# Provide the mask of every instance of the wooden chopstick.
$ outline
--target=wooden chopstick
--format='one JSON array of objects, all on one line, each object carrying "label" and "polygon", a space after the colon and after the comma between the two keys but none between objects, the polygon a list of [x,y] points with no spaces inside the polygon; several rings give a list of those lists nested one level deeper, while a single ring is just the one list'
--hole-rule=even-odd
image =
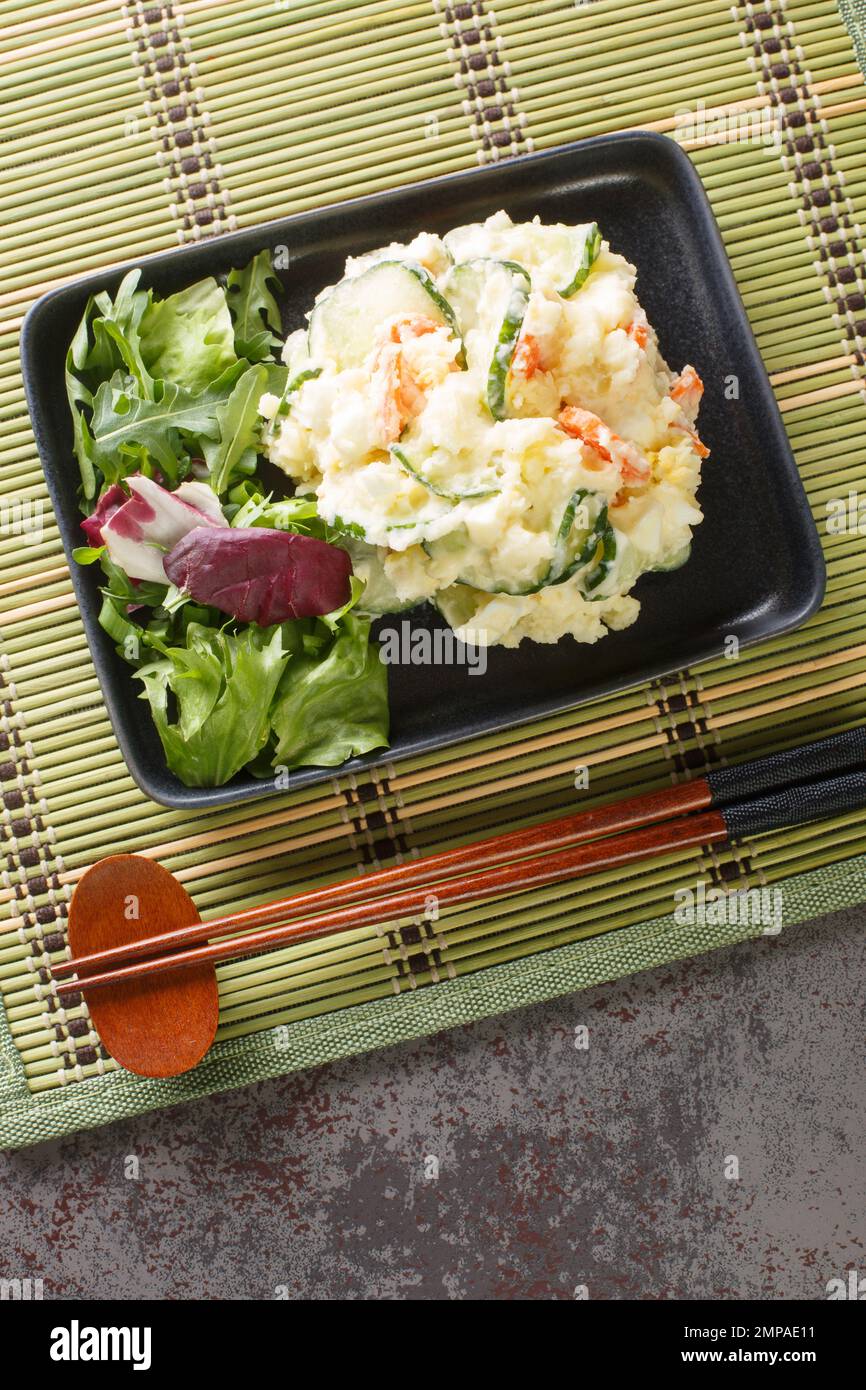
[{"label": "wooden chopstick", "polygon": [[[731,767],[723,767],[689,783],[646,794],[486,840],[255,908],[233,916],[204,922],[62,963],[54,968],[55,975],[80,975],[57,986],[59,996],[196,964],[220,962],[394,918],[424,914],[431,884],[439,903],[464,903],[539,887],[644,857],[648,858],[691,846],[754,834],[835,814],[866,802],[866,728],[859,727],[807,745]],[[244,934],[212,942],[209,938],[238,930]],[[819,774],[851,769],[829,779]],[[482,859],[488,868],[475,870]]]},{"label": "wooden chopstick", "polygon": [[[724,840],[729,832],[722,812],[707,811],[549,853],[435,883],[435,895],[439,904],[455,905],[545,886],[638,859],[658,856],[691,846]],[[87,974],[82,981],[65,981],[56,988],[61,997],[87,989],[126,982],[184,967],[240,958],[294,943],[300,939],[309,940],[394,918],[424,916],[431,886],[415,882],[411,888],[366,902],[341,906],[316,917],[262,929],[237,938],[197,946]]]},{"label": "wooden chopstick", "polygon": [[377,897],[389,891],[423,885],[475,868],[481,860],[491,868],[503,863],[666,820],[709,807],[712,795],[707,780],[702,778],[679,786],[658,790],[498,836],[493,836],[464,846],[261,905],[247,911],[186,926],[176,930],[59,963],[53,967],[54,977],[83,974],[139,959],[178,950],[234,932],[258,928]]}]

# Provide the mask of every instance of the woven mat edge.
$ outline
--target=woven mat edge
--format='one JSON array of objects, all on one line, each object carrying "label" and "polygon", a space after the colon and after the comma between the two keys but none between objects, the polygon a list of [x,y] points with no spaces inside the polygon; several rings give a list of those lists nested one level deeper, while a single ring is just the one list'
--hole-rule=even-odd
[{"label": "woven mat edge", "polygon": [[866,78],[866,0],[837,0],[837,5],[844,24],[852,40],[856,56],[862,72]]},{"label": "woven mat edge", "polygon": [[[0,1062],[13,1073],[0,1083],[0,1149],[20,1148],[231,1089],[387,1047],[539,1003],[764,935],[760,927],[731,925],[718,929],[719,939],[708,947],[705,927],[678,926],[671,913],[604,936],[581,941],[395,997],[389,997],[294,1023],[286,1030],[270,1029],[216,1045],[208,1059],[188,1076],[169,1081],[151,1081],[120,1071],[71,1084],[68,1088],[32,1095],[27,1089],[5,1015],[0,1009]],[[866,855],[862,855],[782,881],[784,928],[851,906],[866,898]],[[646,963],[636,966],[633,958],[638,950]],[[278,1036],[290,1039],[288,1048],[278,1046]]]}]

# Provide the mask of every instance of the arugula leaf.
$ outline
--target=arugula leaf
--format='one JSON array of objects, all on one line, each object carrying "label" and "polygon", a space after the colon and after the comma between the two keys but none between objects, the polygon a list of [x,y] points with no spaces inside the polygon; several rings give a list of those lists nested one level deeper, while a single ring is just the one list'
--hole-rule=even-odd
[{"label": "arugula leaf", "polygon": [[93,400],[91,459],[101,469],[107,482],[115,482],[141,466],[140,449],[145,448],[174,485],[178,480],[186,458],[179,431],[195,436],[197,440],[218,438],[220,430],[217,408],[229,398],[243,364],[235,363],[203,391],[194,393],[170,381],[157,381],[155,399],[149,401],[131,393],[125,379],[117,373],[108,381],[101,384]]},{"label": "arugula leaf", "polygon": [[303,765],[336,766],[348,758],[388,745],[388,702],[387,669],[380,659],[378,645],[369,641],[370,621],[350,613],[344,616],[327,652],[303,652],[292,658],[278,689],[271,716],[276,741],[273,765],[291,767]]},{"label": "arugula leaf", "polygon": [[97,495],[97,482],[92,433],[85,410],[92,409],[94,388],[120,368],[131,374],[147,392],[152,384],[140,356],[138,326],[149,299],[148,292],[136,290],[141,271],[133,270],[125,276],[114,299],[105,291],[89,299],[66,356],[65,377],[67,396],[73,424],[73,445],[80,469],[84,497],[88,502]]},{"label": "arugula leaf", "polygon": [[73,423],[73,448],[78,461],[84,498],[89,502],[96,498],[97,484],[93,453],[93,440],[91,431],[82,407],[92,408],[93,398],[91,392],[81,381],[76,373],[76,354],[81,357],[81,342],[87,343],[87,320],[83,318],[66,356],[65,375],[67,397]]},{"label": "arugula leaf", "polygon": [[[280,345],[280,339],[276,336],[281,330],[281,317],[277,302],[270,288],[270,283],[280,286],[280,282],[273,270],[271,255],[268,250],[262,250],[242,269],[232,269],[227,276],[227,299],[234,322],[235,348],[238,354],[253,362],[262,361],[272,356],[272,349]],[[265,323],[275,332],[270,332],[264,327]]]},{"label": "arugula leaf", "polygon": [[263,422],[258,410],[259,401],[266,388],[268,377],[267,369],[260,364],[251,366],[239,378],[226,402],[217,407],[216,414],[219,430],[219,439],[203,443],[204,454],[210,470],[210,483],[217,496],[226,490],[235,471],[253,472],[256,464],[257,447]]},{"label": "arugula leaf", "polygon": [[[330,526],[318,514],[316,498],[310,495],[299,494],[286,498],[273,499],[271,494],[266,495],[251,486],[248,479],[230,492],[230,506],[225,510],[233,527],[263,527],[271,529],[292,531],[319,539],[345,549],[345,535],[352,529],[336,519],[338,525]],[[354,528],[362,539],[364,530]],[[231,511],[236,501],[236,509]]]},{"label": "arugula leaf", "polygon": [[234,334],[225,292],[215,279],[209,277],[165,299],[152,299],[141,321],[141,353],[153,378],[173,382],[192,392],[200,391],[221,376],[237,359],[234,347]]},{"label": "arugula leaf", "polygon": [[101,312],[91,321],[94,343],[88,358],[87,368],[103,378],[110,376],[116,367],[122,367],[135,379],[142,395],[152,398],[154,384],[143,359],[140,326],[151,299],[150,292],[136,289],[140,274],[140,270],[133,270],[125,276],[119,287],[114,302],[106,292],[96,295],[92,303]]},{"label": "arugula leaf", "polygon": [[[270,704],[289,657],[282,650],[281,628],[261,629],[251,626],[236,636],[191,622],[186,629],[186,647],[164,647],[162,659],[140,668],[136,674],[144,683],[143,698],[148,699],[170,768],[187,786],[215,786],[224,784],[261,751],[268,739]],[[177,721],[169,719],[168,694],[176,697]]]}]

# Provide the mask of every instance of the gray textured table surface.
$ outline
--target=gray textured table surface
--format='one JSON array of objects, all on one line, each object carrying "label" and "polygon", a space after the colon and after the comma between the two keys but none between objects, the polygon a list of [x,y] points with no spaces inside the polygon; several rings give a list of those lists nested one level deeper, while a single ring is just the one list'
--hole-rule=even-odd
[{"label": "gray textured table surface", "polygon": [[573,1298],[583,1286],[591,1298],[825,1298],[827,1281],[852,1266],[866,1273],[866,1207],[863,995],[866,976],[866,917],[854,912],[437,1037],[11,1155],[0,1155],[0,1278],[43,1278],[45,1298]]}]

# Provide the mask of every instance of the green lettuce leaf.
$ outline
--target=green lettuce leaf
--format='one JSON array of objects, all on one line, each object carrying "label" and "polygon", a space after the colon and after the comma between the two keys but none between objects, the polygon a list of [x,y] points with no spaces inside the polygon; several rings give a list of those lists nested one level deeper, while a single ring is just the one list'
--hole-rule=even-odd
[{"label": "green lettuce leaf", "polygon": [[278,304],[270,288],[271,282],[279,287],[280,283],[273,270],[270,251],[264,249],[240,270],[232,269],[227,276],[227,300],[234,322],[235,349],[237,354],[254,363],[271,357],[273,349],[280,346],[281,318]]},{"label": "green lettuce leaf", "polygon": [[237,360],[234,344],[234,331],[225,292],[215,279],[209,277],[165,299],[153,299],[142,316],[140,328],[141,351],[145,364],[154,378],[173,382],[191,392],[200,391],[219,377]]},{"label": "green lettuce leaf", "polygon": [[[218,441],[221,431],[210,410],[201,429],[190,397],[217,389],[218,402],[226,401],[225,382],[232,388],[250,363],[235,352],[235,335],[248,349],[249,362],[270,357],[277,340],[264,324],[279,328],[279,312],[268,284],[273,278],[267,251],[242,270],[231,271],[227,290],[211,277],[164,299],[138,288],[141,272],[137,268],[124,277],[114,298],[105,290],[90,298],[66,356],[65,381],[85,505],[97,496],[103,479],[112,482],[138,469],[151,475],[157,465],[176,484],[190,463],[177,431],[185,430],[201,455],[203,440]],[[287,368],[269,360],[266,390],[283,391]],[[165,419],[161,410],[149,410],[148,405],[171,405],[173,414],[189,409],[191,418]],[[238,447],[231,439],[225,449]]]},{"label": "green lettuce leaf", "polygon": [[[281,628],[261,629],[251,625],[236,635],[191,623],[186,628],[186,647],[163,647],[163,658],[137,670],[171,769],[187,786],[221,786],[258,755],[269,737],[269,708],[289,657],[283,652]],[[175,698],[176,718],[169,707],[169,694]]]},{"label": "green lettuce leaf", "polygon": [[370,621],[349,613],[342,616],[336,633],[324,653],[312,633],[314,650],[300,650],[291,659],[279,687],[271,715],[275,738],[274,767],[337,766],[346,759],[387,745],[389,730],[387,668],[380,660],[378,646],[369,640]]},{"label": "green lettuce leaf", "polygon": [[99,311],[92,321],[93,346],[88,356],[87,369],[102,378],[112,375],[117,367],[123,368],[137,383],[140,394],[152,398],[154,383],[144,361],[141,338],[141,324],[147,312],[151,297],[150,292],[136,289],[141,272],[135,269],[126,275],[120,285],[114,302],[106,292],[95,295],[93,302],[94,308]]}]

